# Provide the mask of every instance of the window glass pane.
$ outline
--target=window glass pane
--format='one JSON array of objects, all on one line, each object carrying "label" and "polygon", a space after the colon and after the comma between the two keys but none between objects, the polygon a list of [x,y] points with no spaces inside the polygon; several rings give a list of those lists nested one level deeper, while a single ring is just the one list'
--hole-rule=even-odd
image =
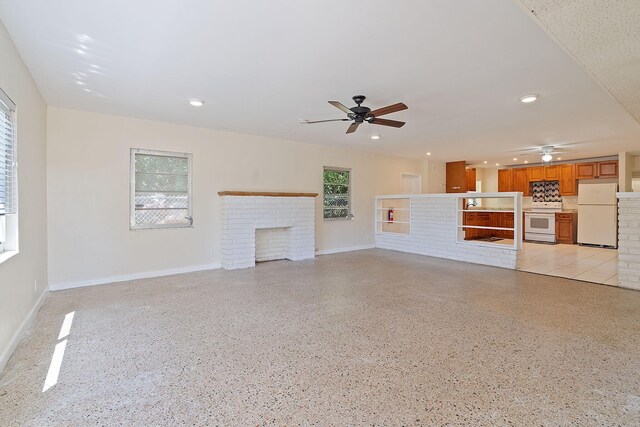
[{"label": "window glass pane", "polygon": [[158,155],[153,154],[135,153],[134,170],[134,193],[134,226],[167,225],[190,225],[190,207],[189,168],[189,158],[184,156]]},{"label": "window glass pane", "polygon": [[323,179],[324,182],[323,187],[324,196],[323,211],[324,218],[347,218],[350,213],[350,171],[325,169]]}]

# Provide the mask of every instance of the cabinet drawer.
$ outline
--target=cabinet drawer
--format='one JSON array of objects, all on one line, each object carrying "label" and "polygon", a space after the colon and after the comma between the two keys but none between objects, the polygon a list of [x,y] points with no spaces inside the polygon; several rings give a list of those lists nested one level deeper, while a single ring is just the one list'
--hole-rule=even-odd
[{"label": "cabinet drawer", "polygon": [[559,220],[572,220],[573,218],[573,214],[571,213],[556,213],[556,219]]}]

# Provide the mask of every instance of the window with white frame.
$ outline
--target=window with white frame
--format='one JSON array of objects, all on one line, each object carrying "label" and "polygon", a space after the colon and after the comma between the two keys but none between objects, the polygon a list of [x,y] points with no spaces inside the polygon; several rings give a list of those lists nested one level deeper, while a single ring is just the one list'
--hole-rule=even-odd
[{"label": "window with white frame", "polygon": [[351,210],[350,183],[350,169],[325,167],[323,173],[323,217],[326,219],[349,219],[353,217]]},{"label": "window with white frame", "polygon": [[[17,239],[17,218],[12,214],[17,214],[17,169],[15,127],[15,105],[7,95],[0,89],[0,252],[7,250],[17,250],[17,241],[11,242],[12,238]],[[10,230],[13,226],[16,230]]]},{"label": "window with white frame", "polygon": [[193,223],[192,214],[192,195],[191,186],[192,155],[187,153],[179,153],[131,149],[131,200],[130,225],[131,229],[190,227]]}]

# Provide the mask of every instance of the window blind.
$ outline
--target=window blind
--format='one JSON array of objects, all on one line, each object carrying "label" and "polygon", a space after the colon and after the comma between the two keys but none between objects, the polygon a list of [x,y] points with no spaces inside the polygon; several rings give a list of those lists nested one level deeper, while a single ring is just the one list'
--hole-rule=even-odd
[{"label": "window blind", "polygon": [[9,214],[16,213],[17,208],[16,191],[17,189],[15,137],[15,126],[13,116],[15,110],[15,106],[5,93],[0,90],[0,214]]}]

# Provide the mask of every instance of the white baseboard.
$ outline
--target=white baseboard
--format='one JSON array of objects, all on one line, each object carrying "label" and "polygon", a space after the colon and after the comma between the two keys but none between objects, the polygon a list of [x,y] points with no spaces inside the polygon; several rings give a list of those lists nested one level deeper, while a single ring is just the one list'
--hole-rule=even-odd
[{"label": "white baseboard", "polygon": [[220,263],[215,264],[211,264],[192,266],[146,272],[135,273],[131,274],[114,276],[96,279],[92,279],[70,282],[54,283],[50,283],[49,289],[53,291],[69,289],[90,286],[140,279],[157,277],[207,270],[218,269],[222,267]]},{"label": "white baseboard", "polygon": [[0,373],[2,372],[18,344],[24,336],[26,332],[33,322],[39,310],[43,304],[46,296],[49,291],[45,289],[32,308],[20,326],[16,331],[10,340],[8,345],[2,352],[0,356]]},{"label": "white baseboard", "polygon": [[340,253],[347,252],[362,250],[371,249],[375,248],[375,247],[374,243],[370,245],[365,245],[349,247],[337,248],[333,249],[321,250],[316,252],[316,255],[324,255]]}]

